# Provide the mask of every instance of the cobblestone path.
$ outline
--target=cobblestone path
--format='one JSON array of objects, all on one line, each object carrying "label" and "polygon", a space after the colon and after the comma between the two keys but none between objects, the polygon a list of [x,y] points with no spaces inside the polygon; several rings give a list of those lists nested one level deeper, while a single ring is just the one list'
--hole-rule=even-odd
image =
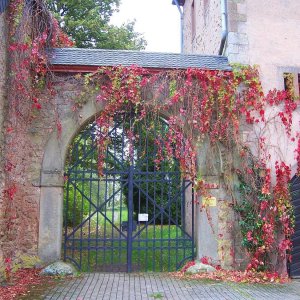
[{"label": "cobblestone path", "polygon": [[87,274],[80,277],[69,280],[64,280],[54,287],[39,295],[34,291],[25,298],[32,300],[44,299],[51,300],[63,299],[82,300],[107,300],[116,299],[114,300],[167,299],[174,300],[197,299],[206,300],[210,299],[231,300],[238,300],[242,299],[253,300],[259,299],[268,300],[300,300],[300,282],[282,285],[255,285],[213,282],[209,281],[204,281],[182,280],[171,277],[166,274],[150,274],[152,273],[133,274],[113,273],[115,274],[99,273]]}]

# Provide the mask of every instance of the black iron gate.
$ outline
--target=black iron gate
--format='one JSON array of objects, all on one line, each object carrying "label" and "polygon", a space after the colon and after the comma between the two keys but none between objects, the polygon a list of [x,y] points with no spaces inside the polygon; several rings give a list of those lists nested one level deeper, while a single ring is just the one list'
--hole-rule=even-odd
[{"label": "black iron gate", "polygon": [[[171,156],[157,164],[156,160],[159,156],[159,151],[165,151],[163,144],[164,138],[169,129],[167,123],[162,119],[156,121],[134,122],[134,118],[122,115],[115,117],[114,125],[107,133],[103,133],[96,122],[88,126],[76,137],[71,145],[67,162],[64,207],[64,260],[72,261],[81,271],[116,271],[120,272],[143,271],[173,271],[181,267],[185,261],[194,257],[194,210],[193,191],[191,182],[183,179],[179,167],[178,161]],[[105,153],[99,152],[99,140],[101,136],[107,136]],[[99,177],[99,159],[101,155],[104,162],[102,175]]]},{"label": "black iron gate", "polygon": [[294,177],[291,182],[292,202],[294,210],[295,222],[295,231],[292,237],[293,248],[292,251],[292,260],[290,264],[289,265],[289,270],[290,276],[294,278],[296,277],[300,277],[300,177],[294,176]]}]

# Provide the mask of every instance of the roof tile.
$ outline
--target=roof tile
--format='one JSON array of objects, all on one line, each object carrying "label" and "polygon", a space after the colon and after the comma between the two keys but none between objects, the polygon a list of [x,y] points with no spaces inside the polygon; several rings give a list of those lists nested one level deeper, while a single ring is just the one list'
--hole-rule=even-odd
[{"label": "roof tile", "polygon": [[88,66],[110,66],[123,65],[125,66],[136,65],[147,68],[175,69],[198,68],[217,70],[231,70],[227,57],[221,56],[200,55],[190,54],[165,53],[122,50],[91,49],[73,48],[56,48],[51,50],[50,59],[50,63],[53,65],[65,65]]}]

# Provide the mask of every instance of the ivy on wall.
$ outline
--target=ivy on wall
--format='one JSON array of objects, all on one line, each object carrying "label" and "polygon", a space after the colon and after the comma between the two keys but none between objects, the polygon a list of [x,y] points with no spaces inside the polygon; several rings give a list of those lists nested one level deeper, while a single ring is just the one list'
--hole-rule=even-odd
[{"label": "ivy on wall", "polygon": [[[149,114],[155,121],[163,114],[167,115],[170,129],[155,160],[158,169],[161,161],[174,156],[180,163],[182,173],[193,182],[199,195],[207,193],[206,184],[198,172],[197,162],[197,150],[205,144],[213,162],[219,147],[230,156],[223,174],[225,186],[236,207],[236,211],[240,214],[243,243],[250,256],[250,262],[247,269],[264,270],[274,269],[271,260],[272,253],[278,252],[281,258],[285,259],[292,246],[290,239],[293,232],[293,217],[289,184],[292,169],[283,161],[276,161],[274,168],[276,172],[276,183],[271,186],[271,153],[266,145],[264,135],[258,138],[259,157],[255,157],[242,138],[242,129],[245,124],[267,126],[270,120],[266,118],[266,111],[272,107],[281,108],[273,118],[283,126],[287,137],[296,144],[291,132],[293,114],[298,104],[289,92],[273,90],[266,95],[263,93],[256,68],[236,66],[233,72],[190,69],[183,71],[167,71],[152,75],[138,66],[126,67],[120,66],[101,68],[96,72],[85,77],[85,86],[96,87],[97,100],[103,103],[105,107],[97,121],[102,130],[99,142],[100,153],[104,154],[109,138],[104,133],[108,131],[115,114],[133,111],[136,115],[136,122],[142,122]],[[231,190],[236,177],[240,183],[240,196]],[[99,156],[99,173],[102,173],[103,154]],[[132,140],[137,139],[132,131],[130,135]],[[159,148],[161,144],[158,139],[156,143]],[[297,144],[295,151],[299,155]],[[242,84],[243,90],[238,92]],[[279,239],[280,233],[284,237]],[[237,156],[233,160],[232,155]]]},{"label": "ivy on wall", "polygon": [[[84,76],[76,75],[76,79],[85,83],[84,93],[97,93],[97,100],[105,105],[97,121],[102,130],[98,138],[99,158],[99,175],[103,170],[103,158],[109,139],[107,134],[116,113],[134,112],[136,122],[143,122],[146,116],[150,116],[154,122],[163,114],[167,118],[170,128],[162,144],[158,138],[155,142],[159,150],[155,162],[158,169],[162,160],[174,157],[179,161],[182,172],[189,179],[193,181],[198,195],[208,193],[204,179],[198,171],[197,160],[197,151],[205,145],[209,158],[213,161],[220,148],[229,157],[222,172],[224,184],[236,207],[236,211],[240,214],[243,243],[250,256],[249,270],[271,270],[275,268],[271,260],[272,253],[277,251],[283,260],[291,249],[291,236],[293,232],[293,217],[289,187],[291,168],[283,161],[277,161],[275,167],[271,165],[271,154],[265,142],[265,135],[257,138],[258,155],[254,155],[242,138],[243,127],[247,124],[252,125],[268,126],[269,120],[266,111],[275,107],[279,110],[272,118],[285,128],[285,135],[295,146],[296,158],[300,167],[300,133],[292,133],[293,116],[298,104],[290,92],[274,90],[265,95],[262,90],[257,69],[253,67],[235,66],[232,72],[194,69],[167,71],[154,74],[138,66],[126,67],[101,67],[95,72]],[[11,1],[9,16],[10,85],[11,89],[9,96],[10,126],[6,127],[8,149],[18,143],[19,136],[15,129],[16,124],[20,122],[34,122],[45,101],[50,102],[49,97],[55,95],[49,70],[46,49],[50,47],[70,46],[72,44],[59,29],[57,23],[46,10],[42,1],[38,0],[28,9],[24,0]],[[7,152],[5,159],[6,181],[5,196],[6,206],[5,219],[6,229],[9,234],[15,217],[13,207],[14,200],[18,191],[18,182],[14,179],[16,164],[14,154]],[[240,195],[236,194],[232,189],[237,177],[240,181]],[[130,127],[127,134],[132,142],[138,138]],[[271,184],[271,173],[272,167],[276,172],[275,184]],[[61,123],[57,118],[57,130],[61,131]],[[77,108],[80,109],[80,101],[76,101]]]}]

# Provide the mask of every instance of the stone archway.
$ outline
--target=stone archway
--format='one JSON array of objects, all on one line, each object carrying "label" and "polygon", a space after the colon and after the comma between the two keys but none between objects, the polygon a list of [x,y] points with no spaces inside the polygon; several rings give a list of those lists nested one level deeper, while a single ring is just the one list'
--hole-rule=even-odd
[{"label": "stone archway", "polygon": [[[76,114],[70,114],[70,109],[66,110],[65,114],[61,116],[62,124],[62,131],[59,138],[56,130],[51,134],[44,148],[44,154],[41,166],[40,183],[40,207],[39,222],[38,245],[38,254],[41,260],[45,262],[52,262],[61,259],[63,226],[63,204],[64,182],[64,173],[65,163],[68,147],[76,134],[98,114],[100,113],[103,107],[101,103],[96,102],[92,96],[89,102],[88,100]],[[204,256],[210,255],[212,258],[217,259],[217,247],[214,235],[211,232],[211,225],[206,222],[205,216],[201,217],[199,211],[195,209],[195,242],[198,258]],[[187,189],[186,198],[192,198],[190,189]],[[216,214],[214,213],[212,222],[217,226]],[[212,207],[211,209],[215,211],[217,207]],[[191,228],[191,223],[186,225]],[[188,208],[191,203],[187,203]],[[188,219],[188,210],[186,210],[187,214]]]},{"label": "stone archway", "polygon": [[78,114],[80,117],[76,119],[70,114],[66,114],[62,119],[62,131],[59,138],[56,131],[51,134],[46,144],[41,168],[40,183],[40,217],[39,224],[38,247],[38,256],[45,262],[51,262],[61,259],[62,228],[63,218],[63,195],[65,158],[69,144],[78,131],[102,110],[102,105],[91,100],[85,103]]},{"label": "stone archway", "polygon": [[[38,255],[43,262],[52,262],[61,259],[62,254],[63,224],[63,207],[64,181],[65,161],[69,145],[78,132],[94,119],[101,111],[103,106],[92,99],[86,102],[77,114],[77,118],[75,114],[66,113],[61,116],[62,124],[62,131],[59,138],[56,130],[51,134],[45,146],[41,168],[40,181],[40,206],[39,223],[38,246]],[[186,202],[186,215],[188,221],[191,216],[188,211],[192,200]],[[186,197],[192,198],[190,189],[187,189]],[[189,221],[186,227],[188,231],[193,230]]]}]

